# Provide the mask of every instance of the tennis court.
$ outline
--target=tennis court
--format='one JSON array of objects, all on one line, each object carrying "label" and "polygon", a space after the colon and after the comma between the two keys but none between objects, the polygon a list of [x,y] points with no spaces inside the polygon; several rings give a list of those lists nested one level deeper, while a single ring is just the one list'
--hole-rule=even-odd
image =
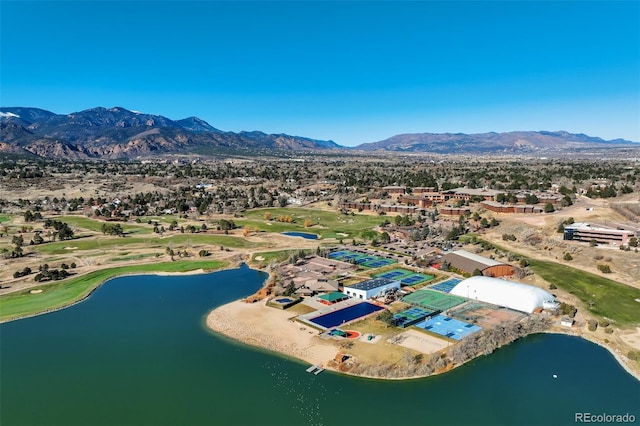
[{"label": "tennis court", "polygon": [[375,256],[371,256],[375,259],[368,262],[362,264],[365,266],[371,268],[377,268],[385,266],[396,263],[396,260],[392,259],[387,259]]},{"label": "tennis court", "polygon": [[427,310],[423,308],[418,307],[414,307],[409,309],[399,312],[393,315],[393,320],[396,326],[401,328],[405,328],[421,321],[433,313],[433,311]]},{"label": "tennis court", "polygon": [[349,253],[350,252],[344,251],[335,251],[328,254],[329,258],[340,260],[341,260],[343,256]]},{"label": "tennis court", "polygon": [[377,257],[373,256],[365,256],[367,255],[356,258],[356,264],[363,264],[377,260]]},{"label": "tennis court", "polygon": [[408,285],[410,286],[423,283],[427,281],[431,280],[436,277],[435,276],[418,273],[415,273],[408,276],[401,278],[401,283],[404,285]]},{"label": "tennis court", "polygon": [[411,275],[413,274],[413,272],[405,269],[392,269],[385,272],[373,275],[374,278],[377,278],[392,279],[392,280]]},{"label": "tennis court", "polygon": [[440,283],[434,285],[430,287],[432,289],[444,292],[445,293],[450,293],[450,292],[456,285],[462,281],[462,280],[456,278],[452,278],[447,280]]},{"label": "tennis court", "polygon": [[427,309],[441,312],[463,303],[467,300],[464,298],[427,289],[418,290],[403,297],[404,302],[414,305],[419,305]]},{"label": "tennis court", "polygon": [[354,262],[359,265],[369,268],[377,268],[396,263],[396,261],[392,259],[388,259],[378,256],[354,252],[347,250],[340,250],[329,253],[329,258],[346,262]]},{"label": "tennis court", "polygon": [[384,309],[385,308],[367,302],[363,302],[358,304],[349,306],[345,308],[311,318],[307,320],[324,329],[330,328],[339,325],[343,324]]},{"label": "tennis court", "polygon": [[469,335],[481,330],[482,328],[476,325],[472,324],[442,315],[437,315],[433,317],[417,323],[415,326],[440,335],[458,341]]}]

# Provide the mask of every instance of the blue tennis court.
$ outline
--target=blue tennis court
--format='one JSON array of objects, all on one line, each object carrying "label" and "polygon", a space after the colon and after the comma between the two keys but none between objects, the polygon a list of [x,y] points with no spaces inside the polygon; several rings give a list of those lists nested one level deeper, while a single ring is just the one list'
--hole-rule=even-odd
[{"label": "blue tennis court", "polygon": [[329,254],[329,258],[336,259],[340,260],[345,255],[349,253],[350,252],[344,251],[334,251]]},{"label": "blue tennis court", "polygon": [[402,269],[393,269],[388,271],[374,275],[375,278],[394,279],[401,277],[408,276],[412,274],[413,274],[413,272],[408,270]]},{"label": "blue tennis court", "polygon": [[395,263],[396,263],[396,261],[392,259],[387,259],[375,257],[374,260],[362,264],[365,266],[371,268],[377,268],[389,265]]},{"label": "blue tennis court", "polygon": [[371,256],[365,256],[356,259],[356,264],[364,264],[373,261],[377,260],[377,257]]},{"label": "blue tennis court", "polygon": [[456,278],[452,278],[447,280],[440,283],[434,285],[429,288],[447,293],[448,293],[459,283],[463,280],[461,280]]},{"label": "blue tennis court", "polygon": [[482,328],[476,325],[472,324],[442,315],[437,315],[419,323],[415,326],[440,335],[458,341],[469,335],[481,330]]},{"label": "blue tennis court", "polygon": [[434,278],[434,276],[432,275],[427,275],[418,273],[414,273],[414,274],[401,278],[401,283],[404,285],[410,285],[408,286],[419,284],[430,280]]},{"label": "blue tennis court", "polygon": [[323,328],[329,328],[349,322],[353,320],[383,309],[385,308],[367,302],[364,302],[354,305],[332,312],[315,317],[307,320]]}]

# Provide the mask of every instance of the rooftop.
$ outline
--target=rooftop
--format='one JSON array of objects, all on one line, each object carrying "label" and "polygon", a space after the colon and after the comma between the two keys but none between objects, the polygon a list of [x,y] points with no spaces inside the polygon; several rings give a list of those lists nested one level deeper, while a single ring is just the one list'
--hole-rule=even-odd
[{"label": "rooftop", "polygon": [[348,287],[352,289],[366,290],[370,290],[384,286],[396,282],[400,281],[381,278],[373,278],[375,279],[368,280]]}]

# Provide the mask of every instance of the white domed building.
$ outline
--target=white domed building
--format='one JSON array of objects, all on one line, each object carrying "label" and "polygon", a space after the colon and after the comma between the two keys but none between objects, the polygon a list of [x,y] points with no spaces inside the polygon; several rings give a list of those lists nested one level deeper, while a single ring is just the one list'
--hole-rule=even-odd
[{"label": "white domed building", "polygon": [[483,276],[475,276],[462,281],[451,290],[450,294],[464,297],[470,299],[505,307],[522,312],[531,313],[538,308],[547,309],[554,309],[558,307],[558,303],[553,295],[541,288],[516,282]]}]

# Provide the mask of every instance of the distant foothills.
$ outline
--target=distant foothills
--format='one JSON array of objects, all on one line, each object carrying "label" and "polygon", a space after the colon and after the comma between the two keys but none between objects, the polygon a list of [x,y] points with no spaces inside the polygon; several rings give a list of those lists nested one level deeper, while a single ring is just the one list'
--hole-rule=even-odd
[{"label": "distant foothills", "polygon": [[205,121],[196,117],[172,120],[160,115],[145,114],[119,107],[109,108],[99,107],[63,115],[37,108],[19,107],[0,107],[0,154],[48,158],[89,159],[145,158],[181,154],[209,156],[244,153],[257,155],[277,152],[320,151],[340,153],[363,151],[444,154],[520,154],[587,150],[594,147],[598,149],[640,147],[638,143],[621,139],[609,140],[561,131],[524,131],[474,134],[452,133],[437,134],[427,133],[397,135],[382,141],[362,144],[355,147],[344,147],[333,142],[283,134],[268,134],[258,131],[233,133],[216,129]]}]

